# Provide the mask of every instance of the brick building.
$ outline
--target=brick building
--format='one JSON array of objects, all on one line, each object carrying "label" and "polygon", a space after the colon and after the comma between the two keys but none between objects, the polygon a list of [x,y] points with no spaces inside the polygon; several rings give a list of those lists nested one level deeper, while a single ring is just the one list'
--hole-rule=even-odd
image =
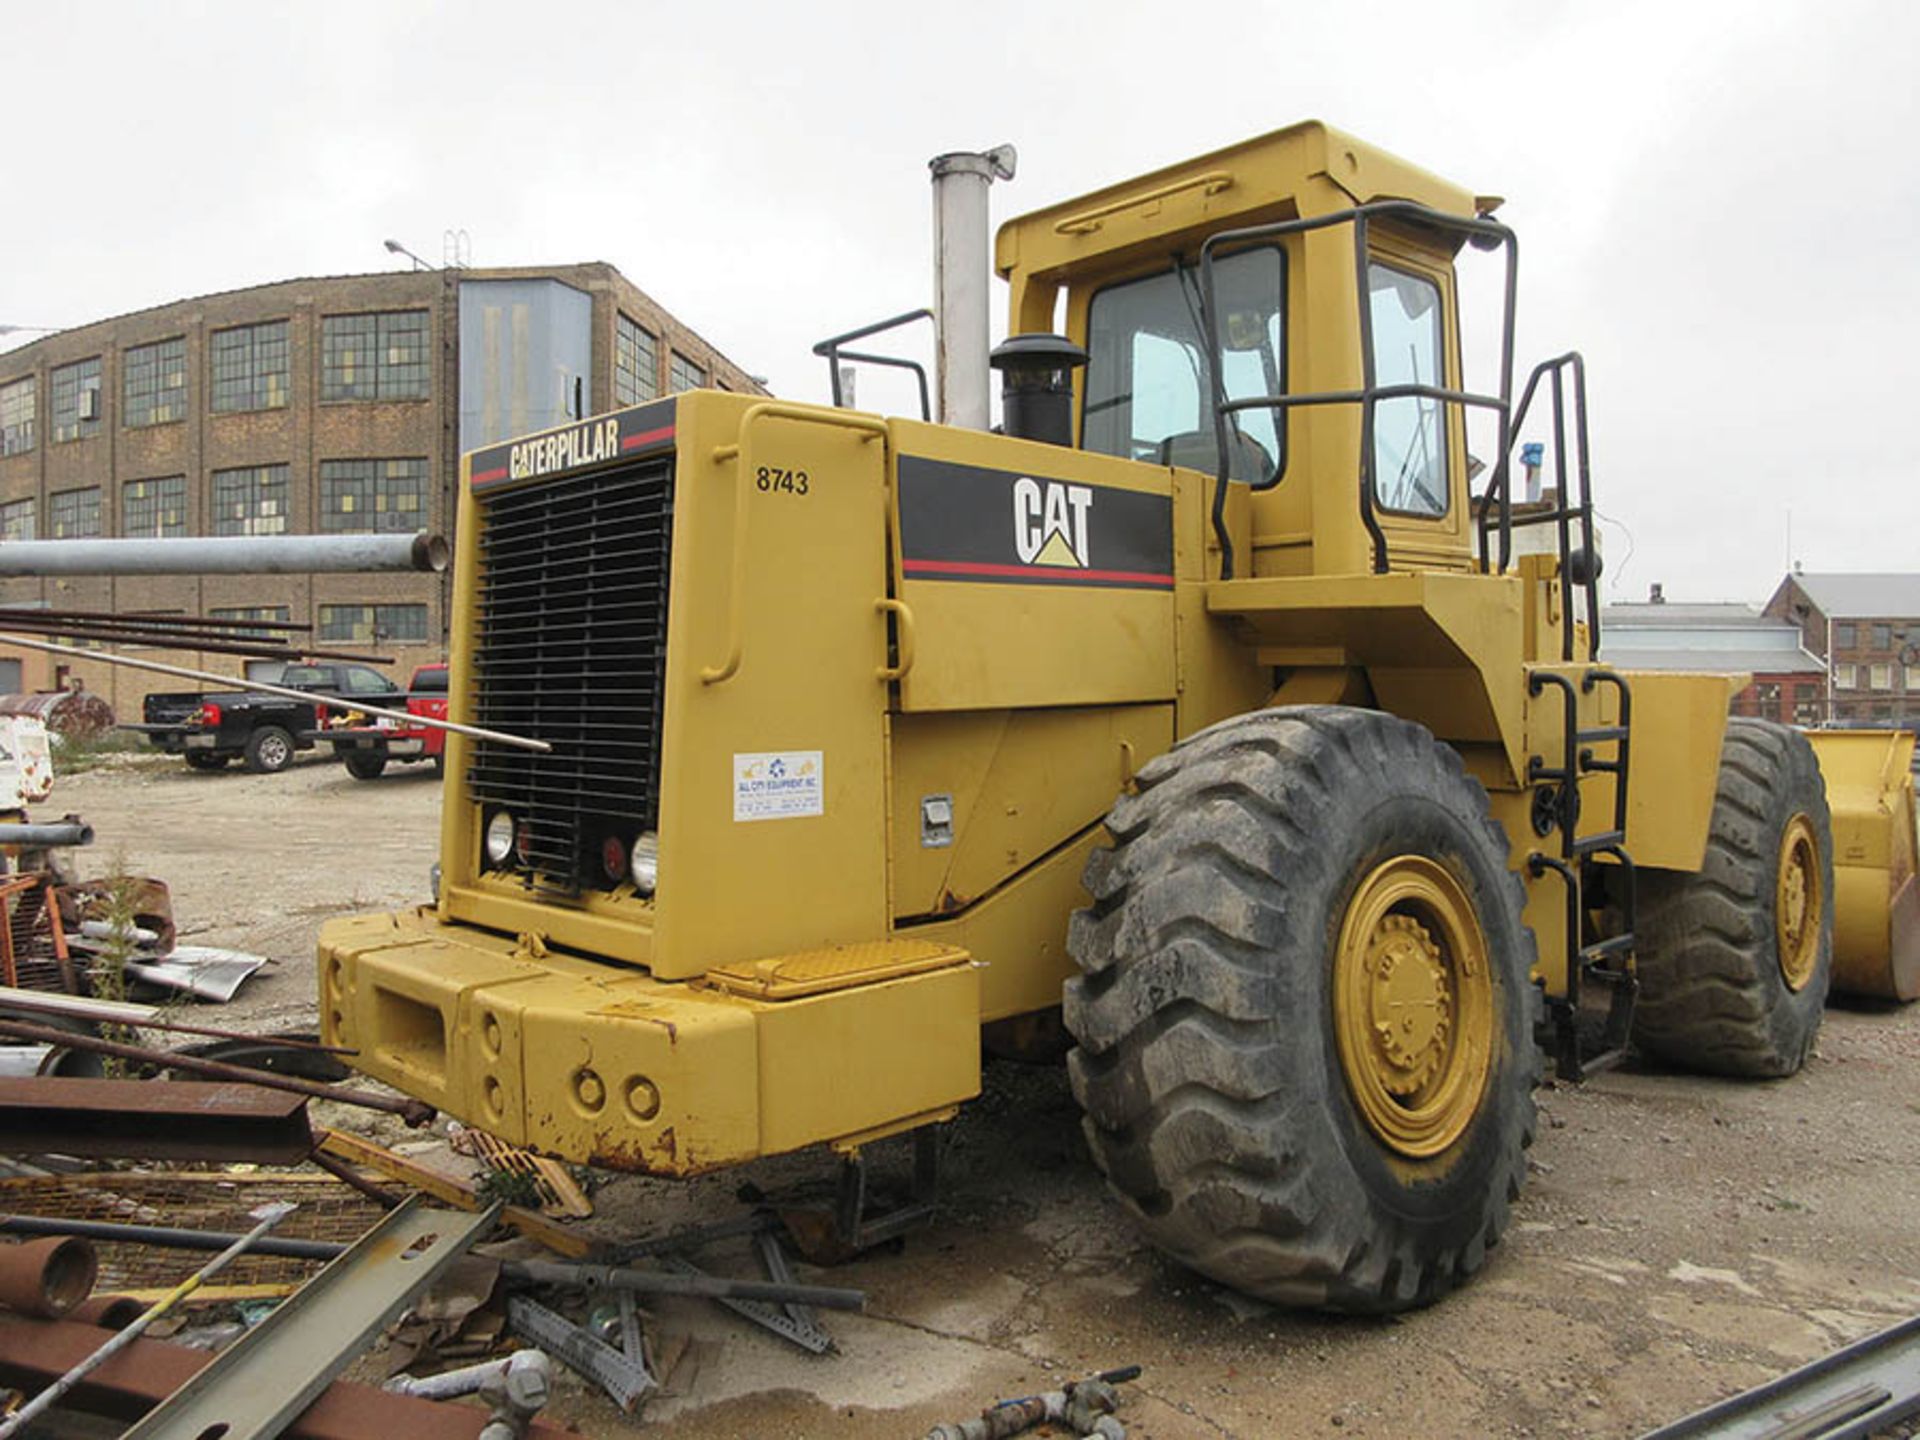
[{"label": "brick building", "polygon": [[1811,574],[1795,572],[1785,576],[1764,609],[1766,615],[1798,627],[1806,649],[1821,658],[1830,675],[1831,719],[1835,722],[1920,721],[1920,573]]},{"label": "brick building", "polygon": [[1607,605],[1602,610],[1602,661],[1622,669],[1741,673],[1751,675],[1750,683],[1731,700],[1730,713],[1804,726],[1818,725],[1826,718],[1826,672],[1824,662],[1804,646],[1799,628],[1741,603],[1668,603],[1655,585],[1648,602]]},{"label": "brick building", "polygon": [[[452,536],[460,453],[513,436],[679,390],[706,386],[762,394],[759,384],[605,263],[538,268],[429,270],[293,280],[187,300],[71,329],[0,354],[0,539],[430,530]],[[150,611],[310,624],[315,646],[394,655],[397,673],[445,653],[451,576],[393,574],[0,580],[0,603],[115,612]],[[45,688],[70,677],[107,696],[125,716],[148,690],[180,684],[119,666],[96,665],[19,652],[0,661],[0,690]],[[172,662],[238,674],[231,657],[167,654]]]}]

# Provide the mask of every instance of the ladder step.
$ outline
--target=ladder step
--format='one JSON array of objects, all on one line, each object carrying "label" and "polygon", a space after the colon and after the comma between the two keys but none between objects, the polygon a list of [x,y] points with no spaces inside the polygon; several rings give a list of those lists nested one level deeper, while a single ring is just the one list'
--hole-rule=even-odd
[{"label": "ladder step", "polygon": [[1576,743],[1607,742],[1624,740],[1629,736],[1628,727],[1615,725],[1576,731],[1575,736]]},{"label": "ladder step", "polygon": [[1572,849],[1575,857],[1583,857],[1604,850],[1620,846],[1624,839],[1624,831],[1613,830],[1575,839]]},{"label": "ladder step", "polygon": [[[1584,966],[1613,955],[1629,952],[1634,948],[1635,938],[1631,933],[1624,933],[1582,948],[1577,955]],[[1610,977],[1613,972],[1599,972]]]}]

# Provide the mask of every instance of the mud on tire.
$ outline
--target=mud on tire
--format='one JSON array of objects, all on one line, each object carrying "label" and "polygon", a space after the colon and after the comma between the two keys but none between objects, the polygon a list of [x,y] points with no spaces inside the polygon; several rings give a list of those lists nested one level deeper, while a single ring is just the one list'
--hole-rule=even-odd
[{"label": "mud on tire", "polygon": [[[1092,1152],[1124,1206],[1155,1245],[1200,1272],[1253,1295],[1282,1303],[1354,1311],[1394,1310],[1429,1303],[1477,1269],[1502,1232],[1525,1173],[1540,1060],[1532,1037],[1539,996],[1530,981],[1534,942],[1520,918],[1525,897],[1482,789],[1424,728],[1384,714],[1336,707],[1288,707],[1249,714],[1200,732],[1145,768],[1107,821],[1114,845],[1091,856],[1084,880],[1095,904],[1073,916],[1069,946],[1083,973],[1067,983],[1063,1016],[1078,1045],[1068,1063]],[[1384,1142],[1343,1062],[1334,1006],[1336,957],[1350,903],[1400,857],[1440,867],[1467,905],[1487,962],[1484,1082],[1459,1117],[1460,1133],[1435,1153],[1416,1157]]]},{"label": "mud on tire", "polygon": [[[1778,1077],[1796,1073],[1814,1047],[1831,976],[1834,884],[1831,824],[1818,760],[1805,737],[1783,725],[1736,717],[1728,722],[1704,862],[1696,874],[1643,870],[1640,874],[1637,966],[1640,983],[1632,1039],[1643,1052],[1679,1067],[1733,1076]],[[1788,876],[1796,837],[1810,836],[1814,863],[1800,865],[1798,878]]]}]

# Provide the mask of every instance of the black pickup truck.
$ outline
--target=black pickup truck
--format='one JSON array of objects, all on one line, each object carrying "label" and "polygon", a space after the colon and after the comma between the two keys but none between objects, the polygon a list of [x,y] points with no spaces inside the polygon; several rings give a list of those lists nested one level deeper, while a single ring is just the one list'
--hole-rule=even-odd
[{"label": "black pickup truck", "polygon": [[143,722],[120,727],[146,736],[160,751],[183,756],[189,766],[204,770],[222,769],[238,756],[254,773],[274,773],[287,767],[297,751],[313,748],[313,736],[331,704],[343,708],[358,703],[380,705],[404,695],[392,680],[367,666],[335,663],[290,664],[273,683],[317,697],[307,702],[255,691],[149,693],[143,704]]}]

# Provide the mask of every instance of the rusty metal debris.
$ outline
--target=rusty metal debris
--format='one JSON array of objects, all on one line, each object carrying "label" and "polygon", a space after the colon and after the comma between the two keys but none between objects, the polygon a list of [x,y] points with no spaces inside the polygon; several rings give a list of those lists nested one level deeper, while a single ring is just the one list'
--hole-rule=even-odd
[{"label": "rusty metal debris", "polygon": [[[211,1435],[233,1440],[270,1440],[321,1393],[383,1329],[493,1225],[498,1208],[472,1215],[426,1206],[415,1197],[385,1217],[311,1281],[240,1338],[128,1432],[127,1440],[190,1440]],[[273,1376],[272,1385],[260,1384],[260,1376]]]},{"label": "rusty metal debris", "polygon": [[88,1241],[74,1237],[52,1237],[0,1247],[0,1304],[17,1312],[56,1319],[74,1309],[89,1298],[99,1268],[94,1248]]},{"label": "rusty metal debris", "polygon": [[[470,1406],[446,1404],[384,1392],[373,1386],[337,1380],[284,1431],[289,1440],[365,1440],[369,1437],[405,1436],[407,1440],[477,1440],[488,1421],[487,1412]],[[143,1337],[85,1379],[68,1397],[69,1405],[128,1423],[176,1390],[213,1359],[207,1352]],[[88,1325],[0,1317],[0,1384],[31,1391],[47,1385],[98,1346],[101,1331]],[[571,1432],[537,1420],[528,1427],[527,1440],[578,1440]]]},{"label": "rusty metal debris", "polygon": [[300,1163],[315,1146],[306,1114],[307,1098],[254,1084],[179,1081],[158,1085],[145,1081],[41,1077],[0,1079],[0,1152],[142,1159]]},{"label": "rusty metal debris", "polygon": [[[468,1210],[480,1209],[482,1203],[471,1185],[357,1136],[339,1131],[321,1130],[321,1152],[377,1172],[449,1204]],[[509,1204],[501,1213],[502,1223],[559,1254],[580,1259],[592,1252],[591,1242],[533,1211]]]},{"label": "rusty metal debris", "polygon": [[437,1112],[420,1100],[341,1089],[287,1075],[279,1075],[163,1050],[125,1044],[17,1019],[0,1018],[0,1036],[69,1047],[166,1069],[177,1070],[258,1085],[396,1115],[414,1129],[429,1123]]},{"label": "rusty metal debris", "polygon": [[50,1409],[87,1376],[138,1339],[144,1330],[160,1319],[227,1266],[293,1210],[292,1205],[268,1205],[258,1214],[256,1226],[209,1262],[73,1366],[6,1419],[0,1421],[0,1440],[5,1440],[25,1428],[29,1421]]},{"label": "rusty metal debris", "polygon": [[[237,1261],[224,1279],[223,1288],[242,1287],[262,1293],[282,1293],[280,1287],[301,1283],[379,1218],[383,1209],[329,1176],[309,1171],[266,1170],[243,1173],[230,1170],[113,1171],[0,1179],[0,1230],[15,1233],[82,1233],[95,1241],[100,1257],[99,1292],[164,1293],[199,1262],[179,1249],[160,1249],[141,1231],[161,1227],[184,1237],[211,1231],[218,1239],[213,1245],[176,1241],[184,1249],[218,1250],[249,1226],[248,1212],[272,1201],[297,1202],[298,1210],[258,1247]],[[318,1242],[328,1247],[322,1252],[295,1248]],[[123,1234],[112,1229],[115,1224],[134,1227]]]},{"label": "rusty metal debris", "polygon": [[1007,1440],[1045,1422],[1066,1426],[1071,1435],[1109,1440],[1125,1440],[1126,1430],[1114,1413],[1122,1404],[1117,1385],[1139,1377],[1142,1367],[1133,1364],[1066,1384],[1061,1390],[996,1402],[977,1417],[937,1425],[927,1433],[926,1440]]}]

